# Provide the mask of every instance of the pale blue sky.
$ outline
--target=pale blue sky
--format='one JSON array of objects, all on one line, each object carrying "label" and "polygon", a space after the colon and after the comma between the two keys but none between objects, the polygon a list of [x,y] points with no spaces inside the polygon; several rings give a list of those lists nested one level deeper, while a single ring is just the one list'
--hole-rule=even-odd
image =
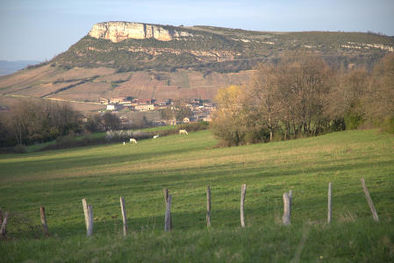
[{"label": "pale blue sky", "polygon": [[115,0],[111,1],[101,0],[69,0],[65,1],[53,0],[0,0],[0,22],[1,26],[0,47],[0,60],[41,60],[50,59],[55,55],[65,51],[71,45],[87,34],[94,23],[106,21],[129,21],[176,25],[210,25],[264,31],[357,31],[361,32],[372,31],[394,36],[394,0],[334,0],[330,1],[312,0],[278,0],[274,1],[260,0],[230,1],[218,0],[174,0],[170,1],[148,0]]}]

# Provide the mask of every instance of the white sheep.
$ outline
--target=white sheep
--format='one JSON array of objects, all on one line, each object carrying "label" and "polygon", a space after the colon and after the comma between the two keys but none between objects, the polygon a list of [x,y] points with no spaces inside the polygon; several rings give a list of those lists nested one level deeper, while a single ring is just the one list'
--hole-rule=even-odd
[{"label": "white sheep", "polygon": [[182,135],[182,134],[187,135],[188,135],[188,132],[185,130],[179,130],[179,134]]},{"label": "white sheep", "polygon": [[132,143],[137,144],[137,140],[134,138],[130,138],[130,143]]}]

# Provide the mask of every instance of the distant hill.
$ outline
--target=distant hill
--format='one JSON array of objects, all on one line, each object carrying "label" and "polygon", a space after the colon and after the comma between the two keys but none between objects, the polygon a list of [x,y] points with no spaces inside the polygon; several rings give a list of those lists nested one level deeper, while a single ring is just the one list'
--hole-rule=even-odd
[{"label": "distant hill", "polygon": [[12,61],[0,60],[0,76],[3,75],[11,74],[30,65],[34,65],[39,63],[39,61],[29,60]]},{"label": "distant hill", "polygon": [[276,59],[286,51],[303,50],[318,53],[325,57],[331,64],[344,64],[357,63],[371,64],[388,51],[394,52],[394,40],[390,37],[369,33],[319,32],[263,32],[205,26],[180,27],[121,22],[107,22],[94,25],[89,34],[54,59],[55,65],[89,67],[107,66],[122,71],[150,70],[171,71],[182,68],[200,71],[233,72],[250,69],[258,62],[264,62]]},{"label": "distant hill", "polygon": [[233,84],[247,84],[252,68],[259,62],[274,62],[287,53],[297,51],[319,54],[330,64],[337,67],[346,67],[361,65],[371,66],[388,52],[394,52],[394,38],[371,33],[325,32],[264,32],[206,26],[196,26],[188,27],[125,22],[106,22],[95,24],[89,33],[63,53],[55,57],[51,61],[27,68],[10,76],[0,77],[0,94],[4,96],[31,96],[44,98],[68,100],[90,103],[98,103],[101,97],[133,96],[143,98],[196,98],[211,99],[215,96],[217,89]]}]

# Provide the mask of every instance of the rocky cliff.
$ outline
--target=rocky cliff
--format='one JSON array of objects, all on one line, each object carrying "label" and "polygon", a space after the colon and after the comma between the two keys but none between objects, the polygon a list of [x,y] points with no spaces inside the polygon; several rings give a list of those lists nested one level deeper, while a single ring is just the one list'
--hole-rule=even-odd
[{"label": "rocky cliff", "polygon": [[106,22],[102,23],[95,24],[89,33],[89,36],[99,39],[100,38],[109,40],[115,43],[122,41],[126,39],[146,39],[153,38],[162,41],[170,41],[174,39],[179,39],[185,37],[190,37],[194,36],[190,33],[185,31],[176,30],[170,27],[148,24],[143,23],[125,22]]}]

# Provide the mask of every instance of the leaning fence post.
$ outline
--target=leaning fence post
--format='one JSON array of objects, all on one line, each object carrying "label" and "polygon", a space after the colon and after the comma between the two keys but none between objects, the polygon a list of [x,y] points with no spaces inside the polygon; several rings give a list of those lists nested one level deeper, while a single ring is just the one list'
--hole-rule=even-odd
[{"label": "leaning fence post", "polygon": [[168,195],[168,198],[166,204],[165,221],[165,225],[164,229],[166,232],[171,231],[172,227],[171,220],[171,207],[172,195]]},{"label": "leaning fence post", "polygon": [[329,182],[328,187],[328,209],[327,222],[328,224],[331,223],[332,217],[332,184],[333,183]]},{"label": "leaning fence post", "polygon": [[289,192],[288,194],[287,192],[283,194],[284,209],[284,213],[282,219],[283,224],[285,225],[289,225],[290,223],[290,216],[291,210]]},{"label": "leaning fence post", "polygon": [[127,218],[125,206],[125,202],[123,197],[120,197],[120,203],[122,216],[123,226],[123,235],[126,236],[127,234]]},{"label": "leaning fence post", "polygon": [[5,237],[6,233],[6,227],[8,219],[9,213],[7,212],[5,212],[2,224],[1,225],[0,231],[1,235]]},{"label": "leaning fence post", "polygon": [[207,193],[206,191],[207,199],[207,213],[206,215],[207,227],[210,227],[211,225],[211,192],[209,184],[207,187]]},{"label": "leaning fence post", "polygon": [[47,236],[49,236],[48,227],[46,219],[45,211],[45,207],[41,206],[40,209],[40,217],[43,229],[44,234]]},{"label": "leaning fence post", "polygon": [[379,218],[376,210],[373,203],[366,185],[365,182],[364,178],[361,178],[361,181],[363,189],[364,192],[369,206],[373,216],[373,219],[377,222],[379,222]]},{"label": "leaning fence post", "polygon": [[245,227],[244,210],[244,204],[246,192],[246,184],[243,184],[241,187],[241,193],[240,210],[240,215],[241,227]]}]

